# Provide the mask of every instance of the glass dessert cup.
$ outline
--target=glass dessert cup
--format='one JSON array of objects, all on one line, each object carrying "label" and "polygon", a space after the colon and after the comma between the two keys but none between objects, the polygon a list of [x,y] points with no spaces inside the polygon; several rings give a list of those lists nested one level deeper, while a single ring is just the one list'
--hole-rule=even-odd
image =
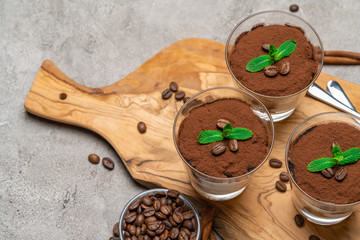
[{"label": "glass dessert cup", "polygon": [[347,113],[332,112],[328,113],[323,113],[315,115],[305,120],[299,125],[294,130],[290,136],[287,143],[285,157],[286,167],[290,177],[292,193],[292,199],[296,209],[307,219],[312,222],[321,225],[331,225],[336,224],[344,220],[352,214],[360,205],[360,201],[348,204],[341,204],[321,201],[312,197],[300,188],[294,178],[291,170],[296,163],[290,159],[290,147],[293,142],[297,140],[299,136],[307,130],[317,125],[333,122],[337,122],[346,123],[360,129],[360,119],[359,119]]},{"label": "glass dessert cup", "polygon": [[[248,184],[251,178],[255,173],[264,163],[270,155],[274,142],[274,125],[271,116],[265,107],[260,101],[250,94],[240,89],[228,87],[218,87],[204,90],[196,94],[181,107],[175,119],[173,129],[173,140],[177,151],[185,165],[190,179],[191,184],[196,191],[205,198],[216,201],[221,201],[231,199],[237,196],[243,192]],[[255,115],[259,117],[260,120],[267,132],[269,139],[269,151],[266,156],[256,168],[249,172],[240,176],[224,178],[211,176],[203,173],[194,168],[183,156],[178,146],[179,129],[182,122],[189,114],[191,110],[202,105],[221,99],[230,99],[228,98],[238,99],[248,104]]]},{"label": "glass dessert cup", "polygon": [[[120,238],[121,240],[125,240],[126,238],[123,232],[124,232],[121,228],[122,224],[124,221],[125,216],[130,205],[138,199],[150,194],[154,194],[157,192],[163,192],[167,193],[168,189],[156,188],[158,189],[151,189],[141,193],[132,198],[126,205],[123,210],[120,216],[119,223],[119,228]],[[200,216],[194,205],[185,197],[181,194],[179,196],[184,202],[184,204],[190,207],[194,214],[194,216],[197,222],[197,227],[196,232],[197,230],[196,240],[200,240],[201,236]]]},{"label": "glass dessert cup", "polygon": [[[242,88],[249,92],[260,100],[268,109],[272,117],[274,122],[277,122],[285,119],[293,113],[308,89],[315,81],[320,74],[323,64],[324,55],[322,43],[318,35],[313,27],[305,21],[298,17],[289,13],[278,11],[267,11],[263,12],[260,12],[250,16],[241,21],[233,30],[227,39],[225,53],[227,66],[232,76]],[[236,40],[241,33],[248,31],[254,26],[260,23],[265,23],[265,26],[270,25],[281,25],[290,24],[288,25],[299,27],[304,30],[305,35],[314,47],[315,51],[314,58],[318,63],[317,71],[312,80],[305,88],[295,93],[285,96],[269,96],[258,93],[246,87],[234,74],[230,66],[230,57],[233,51]]]}]

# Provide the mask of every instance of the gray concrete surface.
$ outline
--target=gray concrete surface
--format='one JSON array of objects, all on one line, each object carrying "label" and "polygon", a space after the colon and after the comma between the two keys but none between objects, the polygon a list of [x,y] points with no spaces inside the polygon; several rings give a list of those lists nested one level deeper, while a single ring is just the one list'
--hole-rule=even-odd
[{"label": "gray concrete surface", "polygon": [[[117,220],[123,207],[130,198],[144,189],[132,180],[115,152],[107,142],[89,131],[41,119],[26,113],[23,103],[38,69],[44,59],[50,59],[71,78],[84,85],[94,87],[101,87],[121,79],[163,48],[181,39],[192,37],[205,38],[225,42],[230,31],[242,18],[258,11],[274,9],[288,11],[290,3],[297,3],[301,10],[295,14],[305,19],[315,27],[322,39],[326,50],[344,50],[360,52],[359,38],[360,34],[360,0],[342,1],[337,0],[325,1],[295,1],[291,2],[283,0],[215,1],[121,1],[117,0],[101,1],[78,1],[74,0],[36,1],[0,0],[0,107],[0,239],[109,239],[113,225]],[[325,66],[323,71],[349,81],[360,83],[360,66]],[[116,168],[111,172],[98,165],[91,165],[87,159],[88,154],[94,152],[102,156],[108,156],[116,160]]]}]

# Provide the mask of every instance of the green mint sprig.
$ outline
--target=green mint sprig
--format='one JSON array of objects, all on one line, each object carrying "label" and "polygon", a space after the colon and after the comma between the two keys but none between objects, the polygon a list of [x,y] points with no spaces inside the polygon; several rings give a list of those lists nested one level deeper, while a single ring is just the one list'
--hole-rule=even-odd
[{"label": "green mint sprig", "polygon": [[307,170],[311,172],[316,172],[321,171],[327,168],[333,167],[336,165],[344,165],[356,162],[360,159],[360,148],[356,147],[349,149],[344,152],[340,152],[342,151],[338,145],[334,145],[332,149],[333,158],[322,158],[314,160],[308,164]]},{"label": "green mint sprig", "polygon": [[224,138],[229,139],[246,140],[252,137],[253,133],[251,130],[244,128],[232,128],[232,127],[231,123],[227,123],[225,127],[224,126],[223,131],[215,130],[217,131],[209,130],[205,130],[200,132],[198,136],[198,142],[201,144],[206,144],[223,140]]},{"label": "green mint sprig", "polygon": [[262,70],[266,67],[271,65],[277,61],[281,60],[283,58],[288,56],[293,53],[297,45],[295,40],[288,40],[283,43],[278,49],[272,44],[269,45],[269,55],[262,55],[249,61],[246,66],[246,70],[250,72],[257,72]]}]

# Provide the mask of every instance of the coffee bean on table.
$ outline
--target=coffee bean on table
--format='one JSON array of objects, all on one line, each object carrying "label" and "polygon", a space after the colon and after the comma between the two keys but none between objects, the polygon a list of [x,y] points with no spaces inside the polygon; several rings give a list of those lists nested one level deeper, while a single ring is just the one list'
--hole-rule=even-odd
[{"label": "coffee bean on table", "polygon": [[230,151],[235,152],[238,150],[238,141],[235,139],[231,139],[230,141],[229,139],[228,146],[230,150]]},{"label": "coffee bean on table", "polygon": [[284,182],[288,182],[289,180],[289,176],[287,172],[281,172],[279,176],[280,180]]},{"label": "coffee bean on table", "polygon": [[185,97],[183,100],[184,104],[185,103],[191,98],[189,97]]},{"label": "coffee bean on table", "polygon": [[309,240],[320,240],[320,238],[315,235],[310,235],[309,238]]},{"label": "coffee bean on table", "polygon": [[185,92],[183,91],[179,91],[175,93],[175,99],[178,100],[182,100],[185,96]]},{"label": "coffee bean on table", "polygon": [[269,48],[270,44],[263,44],[262,47],[263,50],[267,52],[269,51]]},{"label": "coffee bean on table", "polygon": [[286,61],[284,61],[280,64],[279,69],[279,73],[282,75],[287,75],[290,71],[290,63]]},{"label": "coffee bean on table", "polygon": [[169,89],[167,89],[162,92],[162,97],[164,100],[169,99],[172,95],[172,91]]},{"label": "coffee bean on table", "polygon": [[275,65],[271,65],[266,67],[265,66],[264,73],[267,77],[273,77],[277,75],[278,73],[278,69]]},{"label": "coffee bean on table", "polygon": [[280,181],[276,181],[276,185],[275,185],[277,190],[281,192],[286,192],[287,188],[287,187],[284,183]]},{"label": "coffee bean on table", "polygon": [[271,167],[276,168],[281,168],[282,166],[282,161],[278,160],[280,159],[273,158],[271,159],[270,159],[269,163]]},{"label": "coffee bean on table", "polygon": [[334,173],[333,174],[333,169],[331,168],[327,168],[323,170],[322,169],[321,173],[324,177],[329,178],[329,179],[333,177]]},{"label": "coffee bean on table", "polygon": [[217,143],[219,144],[215,144],[212,148],[212,154],[215,155],[219,155],[225,152],[226,150],[226,146],[222,143]]},{"label": "coffee bean on table", "polygon": [[297,226],[300,227],[304,226],[304,221],[305,223],[303,216],[299,214],[297,214],[296,216],[295,214],[294,220]]},{"label": "coffee bean on table", "polygon": [[102,160],[103,166],[108,169],[111,170],[114,168],[114,164],[113,160],[108,157],[104,157]]},{"label": "coffee bean on table", "polygon": [[137,127],[139,132],[142,134],[146,132],[147,128],[145,123],[141,121],[141,122],[138,123]]},{"label": "coffee bean on table", "polygon": [[96,164],[98,164],[100,161],[100,157],[96,154],[90,154],[88,157],[88,159],[91,163]]},{"label": "coffee bean on table", "polygon": [[113,228],[113,235],[117,237],[119,237],[119,222],[115,223],[115,224]]},{"label": "coffee bean on table", "polygon": [[174,92],[177,92],[178,90],[178,84],[175,82],[171,82],[169,86],[170,90]]},{"label": "coffee bean on table", "polygon": [[293,5],[290,5],[289,10],[292,12],[297,12],[299,10],[299,6],[295,4],[291,4]]},{"label": "coffee bean on table", "polygon": [[230,121],[226,119],[219,119],[218,121],[217,119],[217,124],[216,124],[218,128],[223,129],[226,125],[226,124],[230,123]]},{"label": "coffee bean on table", "polygon": [[337,181],[341,181],[346,177],[347,173],[347,169],[345,167],[341,167],[335,174],[335,178]]}]

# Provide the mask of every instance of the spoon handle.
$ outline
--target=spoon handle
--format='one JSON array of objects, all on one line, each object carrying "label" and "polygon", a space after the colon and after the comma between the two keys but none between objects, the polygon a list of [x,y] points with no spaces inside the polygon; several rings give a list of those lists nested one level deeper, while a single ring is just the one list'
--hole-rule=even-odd
[{"label": "spoon handle", "polygon": [[327,84],[327,89],[333,97],[348,107],[356,111],[356,108],[355,108],[338,82],[333,80],[330,80]]}]

